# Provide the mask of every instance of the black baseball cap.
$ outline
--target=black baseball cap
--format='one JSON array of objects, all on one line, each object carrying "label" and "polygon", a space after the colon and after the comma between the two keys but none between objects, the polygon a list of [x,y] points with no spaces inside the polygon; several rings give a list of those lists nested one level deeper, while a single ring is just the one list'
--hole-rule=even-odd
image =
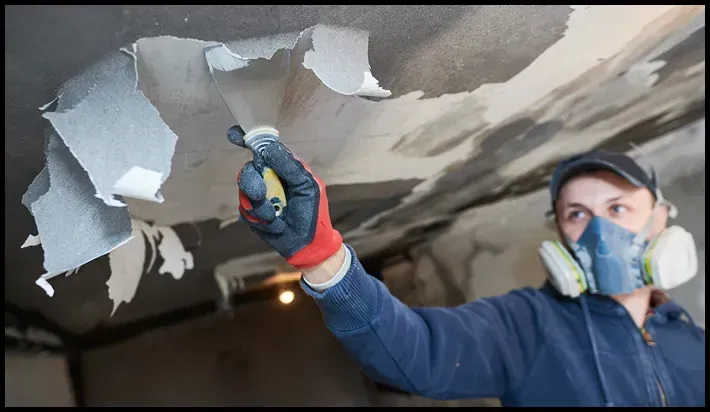
[{"label": "black baseball cap", "polygon": [[582,173],[600,170],[608,170],[620,176],[635,186],[648,188],[656,199],[668,205],[672,209],[676,209],[662,197],[654,172],[648,173],[633,159],[625,154],[599,149],[595,149],[566,159],[558,165],[553,173],[549,187],[551,196],[552,209],[549,213],[554,214],[556,200],[563,185],[571,178]]}]

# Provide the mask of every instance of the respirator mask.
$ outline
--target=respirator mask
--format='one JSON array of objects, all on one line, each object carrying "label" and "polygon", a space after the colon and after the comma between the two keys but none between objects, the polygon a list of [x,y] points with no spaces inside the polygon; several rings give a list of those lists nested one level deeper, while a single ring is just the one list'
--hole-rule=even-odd
[{"label": "respirator mask", "polygon": [[[559,177],[567,172],[568,176],[579,172],[579,164],[602,166],[619,174],[638,187],[646,186],[654,193],[656,201],[650,218],[638,233],[634,233],[602,217],[594,216],[577,242],[566,240],[566,245],[558,241],[544,241],[538,251],[541,261],[547,270],[550,283],[564,296],[575,298],[584,293],[607,295],[627,294],[648,285],[665,290],[672,289],[692,279],[697,274],[697,256],[693,236],[680,226],[670,226],[648,241],[648,235],[652,228],[655,216],[660,206],[669,207],[669,218],[677,217],[677,209],[664,199],[655,182],[655,176],[641,175],[630,166],[638,167],[635,162],[631,165],[623,162],[634,162],[624,155],[606,152],[595,151],[562,164],[553,176],[551,187],[553,194],[553,210],[556,195],[564,181]],[[641,177],[647,177],[647,182],[642,181]]]},{"label": "respirator mask", "polygon": [[653,216],[641,232],[635,234],[603,218],[594,216],[577,242],[568,241],[569,249],[559,241],[544,241],[539,249],[539,255],[548,272],[548,278],[560,293],[569,297],[576,297],[584,293],[614,295],[630,293],[649,284],[664,290],[672,289],[692,279],[697,274],[697,256],[693,236],[680,226],[670,226],[649,241],[645,240],[652,224]]}]

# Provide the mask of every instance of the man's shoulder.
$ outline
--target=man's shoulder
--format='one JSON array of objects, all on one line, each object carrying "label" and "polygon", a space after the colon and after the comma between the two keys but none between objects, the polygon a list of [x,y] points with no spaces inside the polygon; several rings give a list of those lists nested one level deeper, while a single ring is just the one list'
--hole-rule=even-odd
[{"label": "man's shoulder", "polygon": [[472,302],[473,303],[489,304],[494,306],[500,311],[507,313],[514,318],[522,317],[542,322],[565,311],[565,301],[548,289],[546,285],[539,287],[524,287],[512,290],[504,294],[490,297],[482,298]]},{"label": "man's shoulder", "polygon": [[545,281],[540,287],[530,287],[530,286],[514,289],[505,294],[500,296],[501,299],[512,302],[524,302],[534,307],[542,309],[550,309],[554,306],[564,303],[564,299],[554,288],[549,282]]}]

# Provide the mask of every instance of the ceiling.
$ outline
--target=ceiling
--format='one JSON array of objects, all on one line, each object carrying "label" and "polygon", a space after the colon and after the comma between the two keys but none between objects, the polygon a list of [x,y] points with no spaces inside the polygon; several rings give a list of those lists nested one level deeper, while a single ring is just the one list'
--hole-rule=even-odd
[{"label": "ceiling", "polygon": [[[238,153],[217,168],[202,168],[200,179],[191,184],[173,160],[173,173],[164,186],[166,204],[128,203],[133,217],[172,226],[186,249],[194,256],[194,266],[179,280],[153,272],[143,275],[133,301],[121,305],[112,317],[106,284],[111,272],[106,257],[88,263],[76,274],[51,280],[57,294],[51,299],[33,283],[43,272],[41,247],[19,248],[30,233],[36,233],[34,220],[19,201],[44,164],[44,127],[48,124],[37,108],[54,99],[61,85],[107,54],[142,39],[163,36],[221,42],[302,30],[316,24],[359,28],[370,32],[369,57],[372,73],[393,96],[379,101],[351,97],[346,101],[325,92],[314,93],[307,102],[311,110],[292,124],[289,141],[327,183],[333,222],[363,257],[395,254],[402,245],[426,238],[428,229],[446,222],[461,211],[539,188],[549,175],[551,165],[562,156],[597,146],[625,149],[630,141],[640,143],[704,115],[704,6],[562,6],[6,6],[5,265],[6,302],[36,311],[74,333],[84,333],[101,326],[119,325],[219,298],[214,269],[256,284],[282,263],[245,226],[237,223],[221,228],[219,212],[190,215],[189,198],[210,199],[204,183],[230,177],[249,156],[226,144],[221,126],[206,136],[185,136],[178,131],[183,118],[168,119],[166,108],[145,92],[180,139],[177,145],[208,142],[200,155],[215,165],[225,153]],[[154,66],[164,71],[183,70],[168,63],[183,49],[177,48]],[[177,102],[197,114],[197,103],[185,94]],[[166,87],[167,77],[152,77],[155,87]]]}]

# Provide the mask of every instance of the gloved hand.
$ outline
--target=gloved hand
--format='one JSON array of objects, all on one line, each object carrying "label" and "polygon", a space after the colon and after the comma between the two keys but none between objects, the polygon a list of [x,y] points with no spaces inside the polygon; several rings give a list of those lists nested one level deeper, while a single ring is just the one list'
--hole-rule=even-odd
[{"label": "gloved hand", "polygon": [[[245,163],[237,178],[239,190],[239,209],[242,221],[248,224],[252,230],[287,260],[290,265],[302,269],[316,266],[335,254],[342,246],[343,241],[340,233],[333,228],[330,220],[327,197],[324,183],[314,175],[306,164],[295,156],[286,146],[280,142],[269,145],[261,154],[254,153],[254,161]],[[287,204],[282,214],[277,217],[273,206],[266,196],[266,187],[259,171],[265,165],[270,167],[280,178],[284,184]],[[240,127],[231,127],[228,133],[229,140],[236,144],[240,137],[234,135],[244,134]]]}]

